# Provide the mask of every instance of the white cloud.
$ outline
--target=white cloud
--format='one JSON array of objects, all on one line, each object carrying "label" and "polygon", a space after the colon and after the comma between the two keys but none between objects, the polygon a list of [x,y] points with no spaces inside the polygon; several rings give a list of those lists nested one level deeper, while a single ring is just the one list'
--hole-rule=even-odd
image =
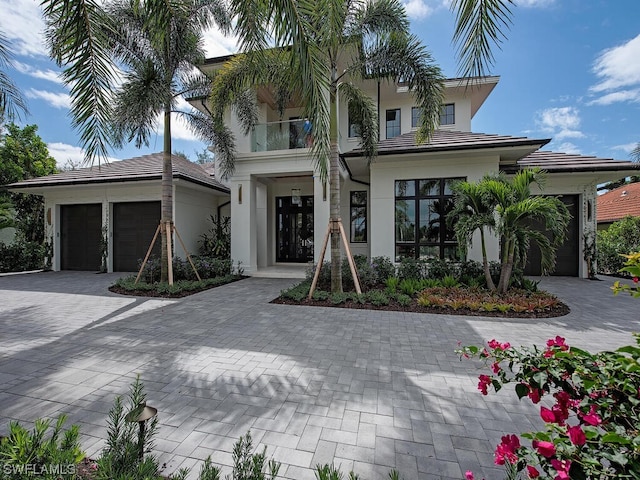
[{"label": "white cloud", "polygon": [[237,39],[235,36],[231,37],[232,36],[227,37],[216,28],[213,28],[203,33],[203,37],[204,49],[206,53],[207,57],[215,57],[227,55],[237,51]]},{"label": "white cloud", "polygon": [[2,13],[2,29],[5,36],[10,40],[12,53],[17,55],[32,56],[47,56],[48,54],[43,35],[45,24],[42,17],[42,12],[38,2],[31,0],[0,0],[0,10]]},{"label": "white cloud", "polygon": [[21,73],[28,75],[32,77],[45,80],[61,85],[64,83],[59,73],[53,70],[49,69],[39,69],[21,62],[14,61],[13,64],[14,68]]},{"label": "white cloud", "polygon": [[627,102],[631,102],[640,103],[640,88],[635,89],[615,91],[615,92],[608,93],[592,101],[588,102],[588,105],[599,105],[604,106],[609,105],[614,103]]},{"label": "white cloud", "polygon": [[434,12],[434,8],[429,5],[423,0],[410,0],[403,2],[407,16],[412,19],[423,19],[429,16]]},{"label": "white cloud", "polygon": [[581,152],[579,148],[574,144],[570,142],[563,142],[553,149],[563,153],[579,155]]},{"label": "white cloud", "polygon": [[39,90],[31,88],[24,92],[26,97],[34,99],[40,99],[45,101],[55,108],[64,109],[70,108],[71,104],[71,100],[69,95],[65,93],[57,93],[51,92],[44,90]]},{"label": "white cloud", "polygon": [[560,140],[568,138],[583,138],[585,135],[579,129],[581,121],[578,109],[571,107],[558,107],[556,108],[548,108],[538,113],[537,123],[540,129],[554,136],[555,139]]},{"label": "white cloud", "polygon": [[[79,147],[59,142],[52,142],[47,145],[50,155],[57,160],[56,161],[58,168],[62,168],[70,162],[77,166],[90,166],[85,164],[85,153],[83,149]],[[120,159],[110,157],[106,160],[110,162],[117,161]]]},{"label": "white cloud", "polygon": [[627,143],[629,144],[625,144],[617,145],[612,147],[613,150],[620,150],[628,154],[637,147],[638,143]]}]

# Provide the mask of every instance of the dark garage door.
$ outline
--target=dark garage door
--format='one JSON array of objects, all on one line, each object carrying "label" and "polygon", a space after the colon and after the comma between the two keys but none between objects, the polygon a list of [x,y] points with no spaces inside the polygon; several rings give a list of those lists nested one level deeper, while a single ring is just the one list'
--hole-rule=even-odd
[{"label": "dark garage door", "polygon": [[82,270],[95,271],[99,270],[101,263],[100,245],[102,222],[102,204],[79,204],[75,205],[61,205],[61,270]]},{"label": "dark garage door", "polygon": [[[577,195],[565,195],[560,198],[567,207],[571,216],[565,241],[558,249],[556,255],[556,269],[550,275],[565,276],[578,276],[579,270],[578,254],[579,250],[578,210],[579,198]],[[532,243],[528,256],[528,261],[525,270],[525,274],[530,275],[537,276],[541,275],[541,268],[540,261],[541,257],[539,247]]]},{"label": "dark garage door", "polygon": [[[138,270],[138,260],[144,258],[160,221],[160,202],[133,202],[129,203],[114,203],[113,208],[113,234],[114,271],[121,271],[132,272]],[[160,255],[160,237],[158,236],[152,255]]]}]

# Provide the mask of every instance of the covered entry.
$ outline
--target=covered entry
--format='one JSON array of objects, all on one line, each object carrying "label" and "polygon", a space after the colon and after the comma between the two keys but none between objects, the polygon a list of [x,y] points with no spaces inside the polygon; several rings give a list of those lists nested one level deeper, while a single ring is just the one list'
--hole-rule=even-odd
[{"label": "covered entry", "polygon": [[[138,261],[143,259],[159,224],[161,212],[160,202],[126,202],[113,204],[113,270],[132,272],[138,270]],[[160,241],[158,238],[152,254],[160,256]]]},{"label": "covered entry", "polygon": [[[579,268],[578,255],[580,250],[579,240],[578,207],[580,199],[578,195],[564,195],[559,197],[566,206],[571,216],[565,240],[563,244],[557,249],[556,256],[556,268],[550,275],[563,276],[572,276],[577,277],[579,274]],[[532,244],[528,253],[527,264],[524,271],[525,275],[537,276],[541,275],[541,254],[537,244]]]},{"label": "covered entry", "polygon": [[102,222],[102,204],[76,204],[74,205],[60,205],[60,212],[61,217],[60,234],[61,270],[75,270],[98,271],[101,264],[101,253],[100,249]]}]

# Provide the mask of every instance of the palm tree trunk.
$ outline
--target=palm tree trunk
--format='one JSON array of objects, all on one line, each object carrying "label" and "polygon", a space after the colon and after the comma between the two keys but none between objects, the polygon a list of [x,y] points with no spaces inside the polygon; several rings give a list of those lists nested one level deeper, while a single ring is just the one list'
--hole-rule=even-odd
[{"label": "palm tree trunk", "polygon": [[499,292],[507,291],[505,287],[504,288],[505,278],[507,275],[507,266],[512,240],[508,238],[504,241],[503,247],[501,263],[501,269],[500,276],[497,288]]},{"label": "palm tree trunk", "polygon": [[165,107],[164,118],[164,140],[163,165],[161,185],[162,190],[161,205],[161,223],[162,227],[161,232],[161,282],[168,282],[168,263],[171,259],[167,251],[167,233],[166,226],[167,222],[173,223],[173,186],[171,150],[172,146],[171,141],[171,118],[170,107]]},{"label": "palm tree trunk", "polygon": [[495,285],[492,279],[488,261],[487,256],[485,241],[485,237],[483,228],[480,228],[481,244],[482,253],[483,261],[483,265],[486,283],[489,290],[493,291],[497,290],[496,289]]},{"label": "palm tree trunk", "polygon": [[337,227],[337,222],[340,221],[340,189],[339,156],[337,118],[337,100],[335,88],[331,91],[330,106],[330,161],[329,168],[330,190],[330,213],[331,235],[331,289],[332,293],[340,293],[344,290],[342,285],[341,239],[340,233]]},{"label": "palm tree trunk", "polygon": [[516,244],[514,239],[512,239],[508,242],[508,246],[505,248],[506,258],[505,262],[503,256],[503,264],[501,270],[501,275],[499,284],[498,289],[501,293],[505,293],[508,289],[511,275],[513,270],[515,250],[515,246]]}]

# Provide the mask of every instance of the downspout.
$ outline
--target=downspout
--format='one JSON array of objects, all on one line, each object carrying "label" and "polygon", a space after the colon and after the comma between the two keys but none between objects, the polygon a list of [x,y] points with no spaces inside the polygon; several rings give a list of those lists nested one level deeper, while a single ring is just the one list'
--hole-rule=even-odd
[{"label": "downspout", "polygon": [[380,110],[380,80],[378,80],[377,85],[377,111],[379,124],[378,141],[382,140],[381,139],[380,118],[381,111]]},{"label": "downspout", "polygon": [[360,184],[367,186],[370,186],[370,183],[365,182],[354,178],[350,169],[347,163],[344,159],[343,155],[340,155],[340,162],[344,168],[345,168],[348,173],[349,178],[352,182]]},{"label": "downspout", "polygon": [[222,204],[217,207],[217,211],[218,219],[222,218],[221,217],[221,209],[226,206],[232,203],[230,202],[232,201],[228,201]]}]

